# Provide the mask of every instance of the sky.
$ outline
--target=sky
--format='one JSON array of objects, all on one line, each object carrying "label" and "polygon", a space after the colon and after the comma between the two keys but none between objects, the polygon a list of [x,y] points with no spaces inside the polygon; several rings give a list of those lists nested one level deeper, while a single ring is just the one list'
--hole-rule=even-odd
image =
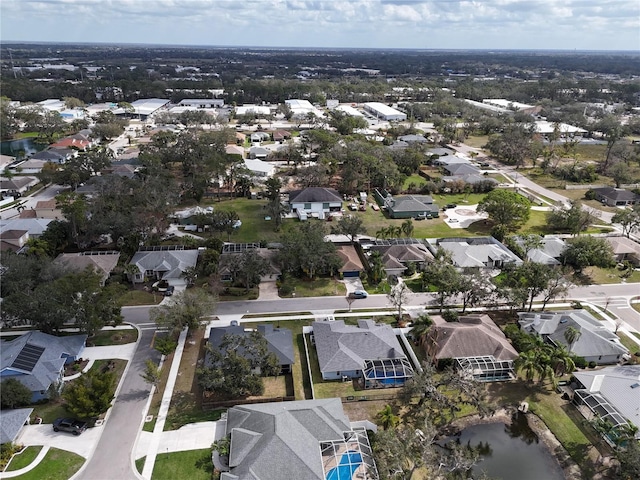
[{"label": "sky", "polygon": [[0,41],[121,43],[232,46],[283,47],[455,49],[640,50],[640,0],[0,0]]}]

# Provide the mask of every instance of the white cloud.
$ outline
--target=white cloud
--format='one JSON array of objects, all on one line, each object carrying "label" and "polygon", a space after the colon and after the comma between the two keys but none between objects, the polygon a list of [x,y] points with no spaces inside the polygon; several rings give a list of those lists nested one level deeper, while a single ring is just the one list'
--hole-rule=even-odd
[{"label": "white cloud", "polygon": [[640,2],[636,0],[0,0],[1,35],[3,40],[113,42],[278,46],[444,48],[557,48],[640,49]]}]

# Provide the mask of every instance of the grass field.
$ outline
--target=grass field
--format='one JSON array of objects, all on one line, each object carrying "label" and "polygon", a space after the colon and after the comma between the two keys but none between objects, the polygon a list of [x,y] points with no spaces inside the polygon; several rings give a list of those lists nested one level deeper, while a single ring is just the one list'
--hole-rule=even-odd
[{"label": "grass field", "polygon": [[159,294],[154,294],[140,290],[130,290],[125,293],[120,299],[123,306],[153,305],[159,304],[165,297]]},{"label": "grass field", "polygon": [[43,446],[29,446],[24,449],[18,454],[14,455],[9,464],[4,471],[14,471],[19,470],[31,464],[37,456],[41,450]]},{"label": "grass field", "polygon": [[287,296],[281,295],[283,298],[302,297],[333,296],[342,296],[346,295],[346,289],[345,285],[332,278],[316,278],[312,280],[305,278],[296,278],[291,280],[292,284],[295,286],[292,294]]},{"label": "grass field", "polygon": [[212,478],[213,466],[211,459],[211,449],[201,449],[188,451],[161,454],[157,455],[152,475],[152,480],[173,480],[178,479],[201,480],[209,480]]},{"label": "grass field", "polygon": [[13,478],[20,480],[67,480],[73,476],[80,468],[86,460],[80,456],[73,453],[55,448],[51,448],[42,461],[32,470],[22,475]]},{"label": "grass field", "polygon": [[490,136],[484,135],[473,135],[465,139],[464,143],[467,145],[471,147],[478,148],[482,148],[487,144],[489,137]]},{"label": "grass field", "polygon": [[97,333],[87,341],[87,346],[98,346],[119,345],[136,342],[138,335],[138,331],[132,328],[130,329],[108,330],[104,330]]}]

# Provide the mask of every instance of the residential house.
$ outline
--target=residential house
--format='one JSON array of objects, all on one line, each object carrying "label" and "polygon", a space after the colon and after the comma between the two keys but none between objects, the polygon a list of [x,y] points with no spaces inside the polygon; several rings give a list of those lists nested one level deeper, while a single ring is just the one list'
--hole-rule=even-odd
[{"label": "residential house", "polygon": [[343,263],[339,270],[343,277],[359,277],[365,269],[356,249],[353,245],[339,245],[336,252],[342,261]]},{"label": "residential house", "polygon": [[433,148],[429,149],[425,152],[427,156],[434,157],[441,157],[449,155],[454,155],[455,151],[451,149],[440,147],[436,147],[438,148]]},{"label": "residential house", "polygon": [[414,264],[418,271],[427,263],[433,262],[434,258],[432,254],[426,246],[423,241],[411,238],[401,238],[384,240],[377,239],[365,249],[369,252],[368,259],[370,259],[373,252],[377,252],[381,255],[381,259],[385,270],[388,276],[395,275],[399,276],[404,274],[410,264]]},{"label": "residential house", "polygon": [[271,281],[276,279],[282,273],[275,260],[277,249],[267,248],[263,248],[257,243],[224,243],[222,251],[219,259],[218,274],[222,282],[231,282],[235,280],[233,276],[234,272],[232,266],[234,259],[248,250],[255,250],[257,254],[265,259],[269,262],[269,270],[262,276],[261,281]]},{"label": "residential house", "polygon": [[270,150],[264,147],[260,146],[253,146],[249,148],[249,158],[252,159],[266,159],[269,155],[271,152]]},{"label": "residential house", "polygon": [[471,165],[471,163],[468,159],[454,155],[450,154],[445,156],[441,156],[433,160],[432,159],[432,164],[438,166],[450,166],[456,164],[466,164]]},{"label": "residential house", "polygon": [[426,138],[422,135],[410,134],[408,135],[403,135],[398,137],[398,140],[405,142],[409,144],[423,144],[428,142],[427,138]]},{"label": "residential house", "polygon": [[6,251],[21,252],[24,247],[29,239],[28,231],[24,230],[7,230],[2,232],[0,240],[0,251]]},{"label": "residential house", "polygon": [[500,329],[487,314],[478,315],[467,315],[460,317],[458,322],[447,323],[440,317],[434,317],[435,324],[431,327],[424,341],[424,346],[430,358],[436,363],[446,360],[455,360],[457,368],[465,370],[478,381],[491,381],[506,380],[515,378],[513,366],[513,362],[519,355]]},{"label": "residential house", "polygon": [[606,241],[611,245],[616,262],[621,262],[628,261],[636,267],[640,266],[640,244],[630,238],[622,236],[615,237],[606,237]]},{"label": "residential house", "polygon": [[62,253],[53,261],[57,264],[62,265],[71,270],[80,272],[89,268],[101,275],[101,283],[103,286],[113,270],[117,265],[121,253],[117,251],[87,251],[76,253]]},{"label": "residential house", "polygon": [[24,426],[30,422],[30,416],[33,411],[33,408],[23,408],[19,409],[10,409],[0,410],[0,444],[11,443],[18,443],[15,441],[19,438]]},{"label": "residential house", "polygon": [[437,204],[433,203],[433,198],[428,195],[413,195],[393,196],[384,190],[374,189],[374,197],[381,207],[389,213],[390,218],[399,219],[414,218],[439,217],[439,208]]},{"label": "residential house", "polygon": [[[41,160],[30,158],[30,159],[18,164],[22,174],[29,175],[37,174],[41,172],[43,168],[49,161],[45,160]],[[15,171],[15,168],[12,168],[11,171]]]},{"label": "residential house", "polygon": [[[560,258],[566,247],[566,242],[561,238],[549,236],[546,236],[541,238],[541,244],[538,248],[534,248],[528,251],[526,255],[529,261],[552,266],[561,265]],[[518,236],[513,239],[520,248],[524,248],[524,239]]]},{"label": "residential house", "polygon": [[72,335],[59,337],[43,333],[39,331],[32,331],[10,341],[0,341],[0,379],[15,378],[32,391],[32,403],[49,397],[48,389],[52,386],[60,386],[62,382],[65,364],[70,363],[80,358],[86,344],[87,335]]},{"label": "residential house", "polygon": [[180,225],[184,225],[186,231],[203,231],[205,227],[204,228],[203,220],[212,214],[214,210],[212,206],[206,207],[195,206],[187,209],[177,211],[173,214]]},{"label": "residential house", "polygon": [[54,219],[55,220],[64,218],[61,210],[58,206],[57,202],[55,198],[47,200],[42,200],[37,202],[33,210],[35,211],[35,217],[38,218]]},{"label": "residential house", "polygon": [[12,230],[28,231],[29,238],[39,238],[46,230],[49,224],[53,221],[52,219],[38,218],[19,218],[15,219],[0,220],[0,236],[4,237],[5,232]]},{"label": "residential house", "polygon": [[285,130],[277,130],[272,133],[273,140],[276,142],[282,142],[290,138],[291,138],[291,133]]},{"label": "residential house", "polygon": [[345,475],[337,473],[347,465],[349,469],[349,479],[377,480],[378,476],[365,426],[351,424],[339,398],[326,399],[244,405],[238,405],[230,408],[227,413],[225,435],[230,438],[230,449],[228,461],[228,470],[221,473],[221,480],[255,479],[268,480],[296,479],[313,480],[339,479]]},{"label": "residential house", "polygon": [[234,145],[226,145],[225,150],[226,154],[229,155],[235,155],[244,158],[245,150],[242,146]]},{"label": "residential house", "polygon": [[255,159],[245,159],[244,164],[247,169],[250,172],[251,176],[260,179],[266,179],[272,176],[275,172],[275,166],[270,163]]},{"label": "residential house", "polygon": [[640,195],[624,189],[610,187],[594,188],[593,190],[596,199],[606,205],[611,206],[617,206],[634,205],[640,202]]},{"label": "residential house", "polygon": [[[596,370],[582,370],[573,373],[575,381],[572,385],[573,390],[573,402],[586,419],[590,421],[596,418],[607,421],[614,429],[604,438],[614,444],[616,435],[614,428],[630,424],[640,430],[640,365],[620,365],[607,367]],[[636,433],[636,438],[640,440],[640,433]]]},{"label": "residential house", "polygon": [[250,138],[251,143],[255,143],[259,144],[261,142],[270,140],[271,137],[269,133],[263,132],[255,132],[251,133]]},{"label": "residential house", "polygon": [[[568,310],[570,311],[547,312],[518,312],[519,323],[522,330],[530,334],[537,334],[552,344],[565,346],[571,353],[584,358],[586,362],[594,362],[600,365],[617,363],[624,359],[629,353],[628,349],[622,344],[616,334],[612,332],[586,310]],[[579,336],[571,342],[566,339],[566,331],[571,327],[579,331]]]},{"label": "residential house", "polygon": [[478,237],[460,238],[453,237],[434,240],[429,240],[428,244],[434,256],[439,246],[451,254],[452,261],[455,266],[461,268],[477,268],[500,269],[509,264],[520,265],[524,262],[519,258],[499,241],[492,237]]},{"label": "residential house", "polygon": [[[274,328],[272,324],[258,325],[256,331],[266,340],[268,351],[276,356],[281,369],[281,374],[287,374],[292,372],[292,366],[295,362],[292,331],[286,328]],[[212,327],[209,334],[208,343],[214,350],[219,350],[222,343],[226,336],[239,336],[245,338],[250,338],[252,331],[246,329],[237,323],[229,326],[221,327]],[[242,349],[237,352],[244,356],[251,354]],[[255,373],[260,374],[260,369],[258,368]]]},{"label": "residential house", "polygon": [[163,280],[167,280],[171,283],[177,283],[186,269],[195,267],[198,259],[198,250],[187,250],[180,246],[170,246],[155,250],[144,250],[136,252],[129,264],[137,267],[137,271],[131,276],[134,283],[143,283],[148,279]]},{"label": "residential house", "polygon": [[39,182],[38,178],[29,176],[16,176],[10,179],[6,178],[0,178],[0,192],[7,192],[12,193],[17,192],[21,194],[27,192],[30,188],[34,186]]},{"label": "residential house", "polygon": [[84,151],[95,143],[88,135],[78,133],[73,135],[63,138],[51,145],[52,148],[73,148],[79,150]]},{"label": "residential house", "polygon": [[39,152],[31,156],[29,160],[41,160],[49,163],[60,164],[64,164],[68,159],[66,155],[56,149],[48,149]]},{"label": "residential house", "polygon": [[462,163],[453,163],[447,164],[442,167],[445,172],[450,176],[477,175],[481,175],[481,170],[469,163],[460,162]]},{"label": "residential house", "polygon": [[330,188],[320,187],[309,187],[303,190],[293,191],[289,193],[289,202],[291,211],[297,214],[301,220],[305,220],[309,217],[314,217],[323,220],[332,212],[341,212],[342,208],[342,198],[336,190]]},{"label": "residential house", "polygon": [[345,325],[344,321],[329,320],[313,322],[313,340],[317,353],[319,365],[323,380],[357,379],[364,388],[379,388],[400,387],[413,376],[413,369],[402,348],[392,328],[387,324],[378,324],[371,320],[358,320],[358,325]]}]

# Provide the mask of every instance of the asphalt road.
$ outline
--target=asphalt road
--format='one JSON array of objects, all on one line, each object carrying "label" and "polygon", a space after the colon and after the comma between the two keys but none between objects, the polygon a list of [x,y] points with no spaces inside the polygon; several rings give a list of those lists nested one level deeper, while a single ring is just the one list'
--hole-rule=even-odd
[{"label": "asphalt road", "polygon": [[[65,187],[58,185],[49,185],[35,194],[28,197],[23,197],[18,199],[25,208],[27,210],[34,208],[38,202],[53,199],[58,193],[58,192],[69,187]],[[16,206],[11,208],[5,209],[0,212],[0,218],[4,220],[5,219],[15,218],[19,216],[19,213]]]},{"label": "asphalt road", "polygon": [[145,409],[151,388],[140,376],[145,367],[145,361],[150,358],[158,362],[161,354],[150,347],[155,330],[153,326],[143,324],[148,323],[149,307],[124,307],[122,310],[125,321],[139,326],[141,335],[134,357],[130,363],[114,405],[104,425],[102,434],[93,454],[78,474],[74,475],[74,480],[136,480],[140,478],[136,473],[132,457],[145,414]]}]

